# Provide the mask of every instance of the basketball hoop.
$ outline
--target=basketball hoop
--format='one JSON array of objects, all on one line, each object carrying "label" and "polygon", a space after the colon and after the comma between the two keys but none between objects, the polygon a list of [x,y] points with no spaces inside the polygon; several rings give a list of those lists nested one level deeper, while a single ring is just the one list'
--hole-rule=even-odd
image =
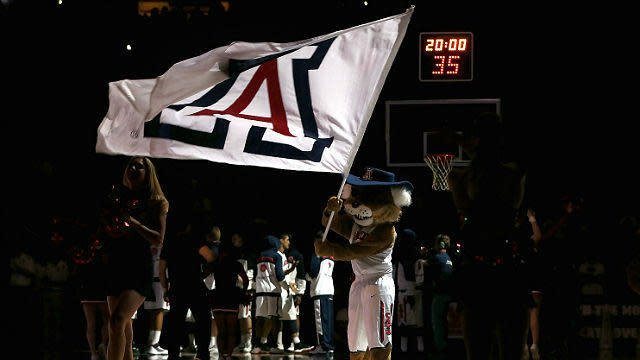
[{"label": "basketball hoop", "polygon": [[424,160],[427,164],[433,173],[433,180],[432,189],[438,191],[450,191],[447,178],[450,171],[451,171],[452,163],[455,157],[454,155],[448,154],[429,154],[424,156]]}]

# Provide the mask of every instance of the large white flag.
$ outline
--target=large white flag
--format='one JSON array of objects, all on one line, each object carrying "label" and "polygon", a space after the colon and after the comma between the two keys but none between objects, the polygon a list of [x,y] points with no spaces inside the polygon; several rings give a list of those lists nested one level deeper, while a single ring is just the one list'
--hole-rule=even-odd
[{"label": "large white flag", "polygon": [[413,10],[411,6],[405,13],[307,40],[289,43],[257,43],[235,42],[173,65],[166,73],[154,79],[117,81],[109,83],[109,110],[98,129],[96,152],[111,154],[140,155],[158,158],[201,159],[224,163],[309,171],[344,173],[348,172],[392,62],[403,38]]}]

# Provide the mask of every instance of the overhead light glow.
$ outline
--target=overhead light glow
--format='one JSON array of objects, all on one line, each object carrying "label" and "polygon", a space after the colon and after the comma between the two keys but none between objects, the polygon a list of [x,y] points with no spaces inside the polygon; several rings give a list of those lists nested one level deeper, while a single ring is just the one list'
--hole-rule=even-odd
[{"label": "overhead light glow", "polygon": [[62,5],[63,1],[64,0],[58,0],[58,5]]},{"label": "overhead light glow", "polygon": [[132,48],[130,44],[127,44],[126,46],[126,50],[131,51]]},{"label": "overhead light glow", "polygon": [[368,1],[364,1],[363,5],[364,4],[366,7],[368,5]]}]

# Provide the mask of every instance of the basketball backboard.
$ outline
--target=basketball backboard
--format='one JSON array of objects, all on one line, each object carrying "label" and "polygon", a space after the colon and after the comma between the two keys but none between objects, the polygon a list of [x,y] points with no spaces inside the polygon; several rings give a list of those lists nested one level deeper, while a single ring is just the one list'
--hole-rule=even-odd
[{"label": "basketball backboard", "polygon": [[489,112],[500,114],[500,99],[438,99],[436,100],[404,100],[386,101],[386,154],[388,167],[422,167],[427,166],[423,159],[424,155],[445,153],[455,155],[452,167],[468,166],[470,160],[458,145],[445,142],[441,135],[442,130],[446,125],[458,134],[468,136],[474,120],[482,113]]}]

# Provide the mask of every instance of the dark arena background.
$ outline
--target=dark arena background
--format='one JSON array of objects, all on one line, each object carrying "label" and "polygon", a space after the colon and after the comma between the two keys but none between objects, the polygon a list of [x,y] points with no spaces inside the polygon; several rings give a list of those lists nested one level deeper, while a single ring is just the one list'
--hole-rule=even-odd
[{"label": "dark arena background", "polygon": [[[550,228],[562,215],[564,200],[580,205],[570,235],[557,239],[558,255],[571,270],[566,279],[554,279],[566,293],[547,297],[569,302],[569,306],[555,307],[542,317],[543,359],[639,359],[640,295],[628,288],[625,268],[640,249],[637,130],[637,57],[632,52],[639,42],[625,6],[607,9],[534,2],[500,6],[480,3],[380,0],[265,1],[241,0],[216,1],[0,0],[0,53],[3,91],[1,111],[4,158],[3,241],[8,247],[9,275],[16,270],[11,258],[27,252],[42,268],[69,257],[69,246],[95,226],[101,198],[111,185],[119,182],[128,157],[96,154],[96,129],[108,110],[108,82],[124,79],[147,79],[161,75],[173,64],[235,41],[260,42],[287,42],[306,39],[404,12],[411,4],[416,6],[409,27],[381,92],[351,171],[360,176],[367,165],[394,172],[397,178],[414,183],[413,205],[405,210],[396,228],[412,228],[426,245],[436,234],[456,234],[458,219],[450,193],[431,190],[432,174],[427,166],[387,166],[386,102],[409,100],[498,99],[506,134],[505,153],[528,170],[526,204],[535,210],[539,223]],[[328,198],[337,193],[341,179],[339,174],[301,172],[190,160],[152,159],[170,204],[167,237],[175,236],[184,220],[181,216],[194,201],[209,200],[209,211],[222,231],[222,242],[228,241],[233,229],[248,229],[275,234],[292,232],[294,246],[308,258],[313,250],[313,234],[322,228],[319,218]],[[28,359],[89,359],[84,317],[72,276],[54,280],[40,273],[27,291],[9,285],[9,349],[17,350],[16,357]],[[468,32],[474,34],[473,77],[469,81],[420,82],[420,32]],[[347,358],[345,314],[349,286],[350,264],[342,261],[335,268],[336,358]],[[301,341],[315,345],[313,311],[307,294],[301,307]],[[395,149],[421,149],[410,126],[392,133]],[[144,310],[134,322],[134,345],[142,347],[147,338]],[[450,359],[465,359],[461,337],[451,336]],[[395,338],[393,359],[428,358],[426,354],[400,353]]]}]

